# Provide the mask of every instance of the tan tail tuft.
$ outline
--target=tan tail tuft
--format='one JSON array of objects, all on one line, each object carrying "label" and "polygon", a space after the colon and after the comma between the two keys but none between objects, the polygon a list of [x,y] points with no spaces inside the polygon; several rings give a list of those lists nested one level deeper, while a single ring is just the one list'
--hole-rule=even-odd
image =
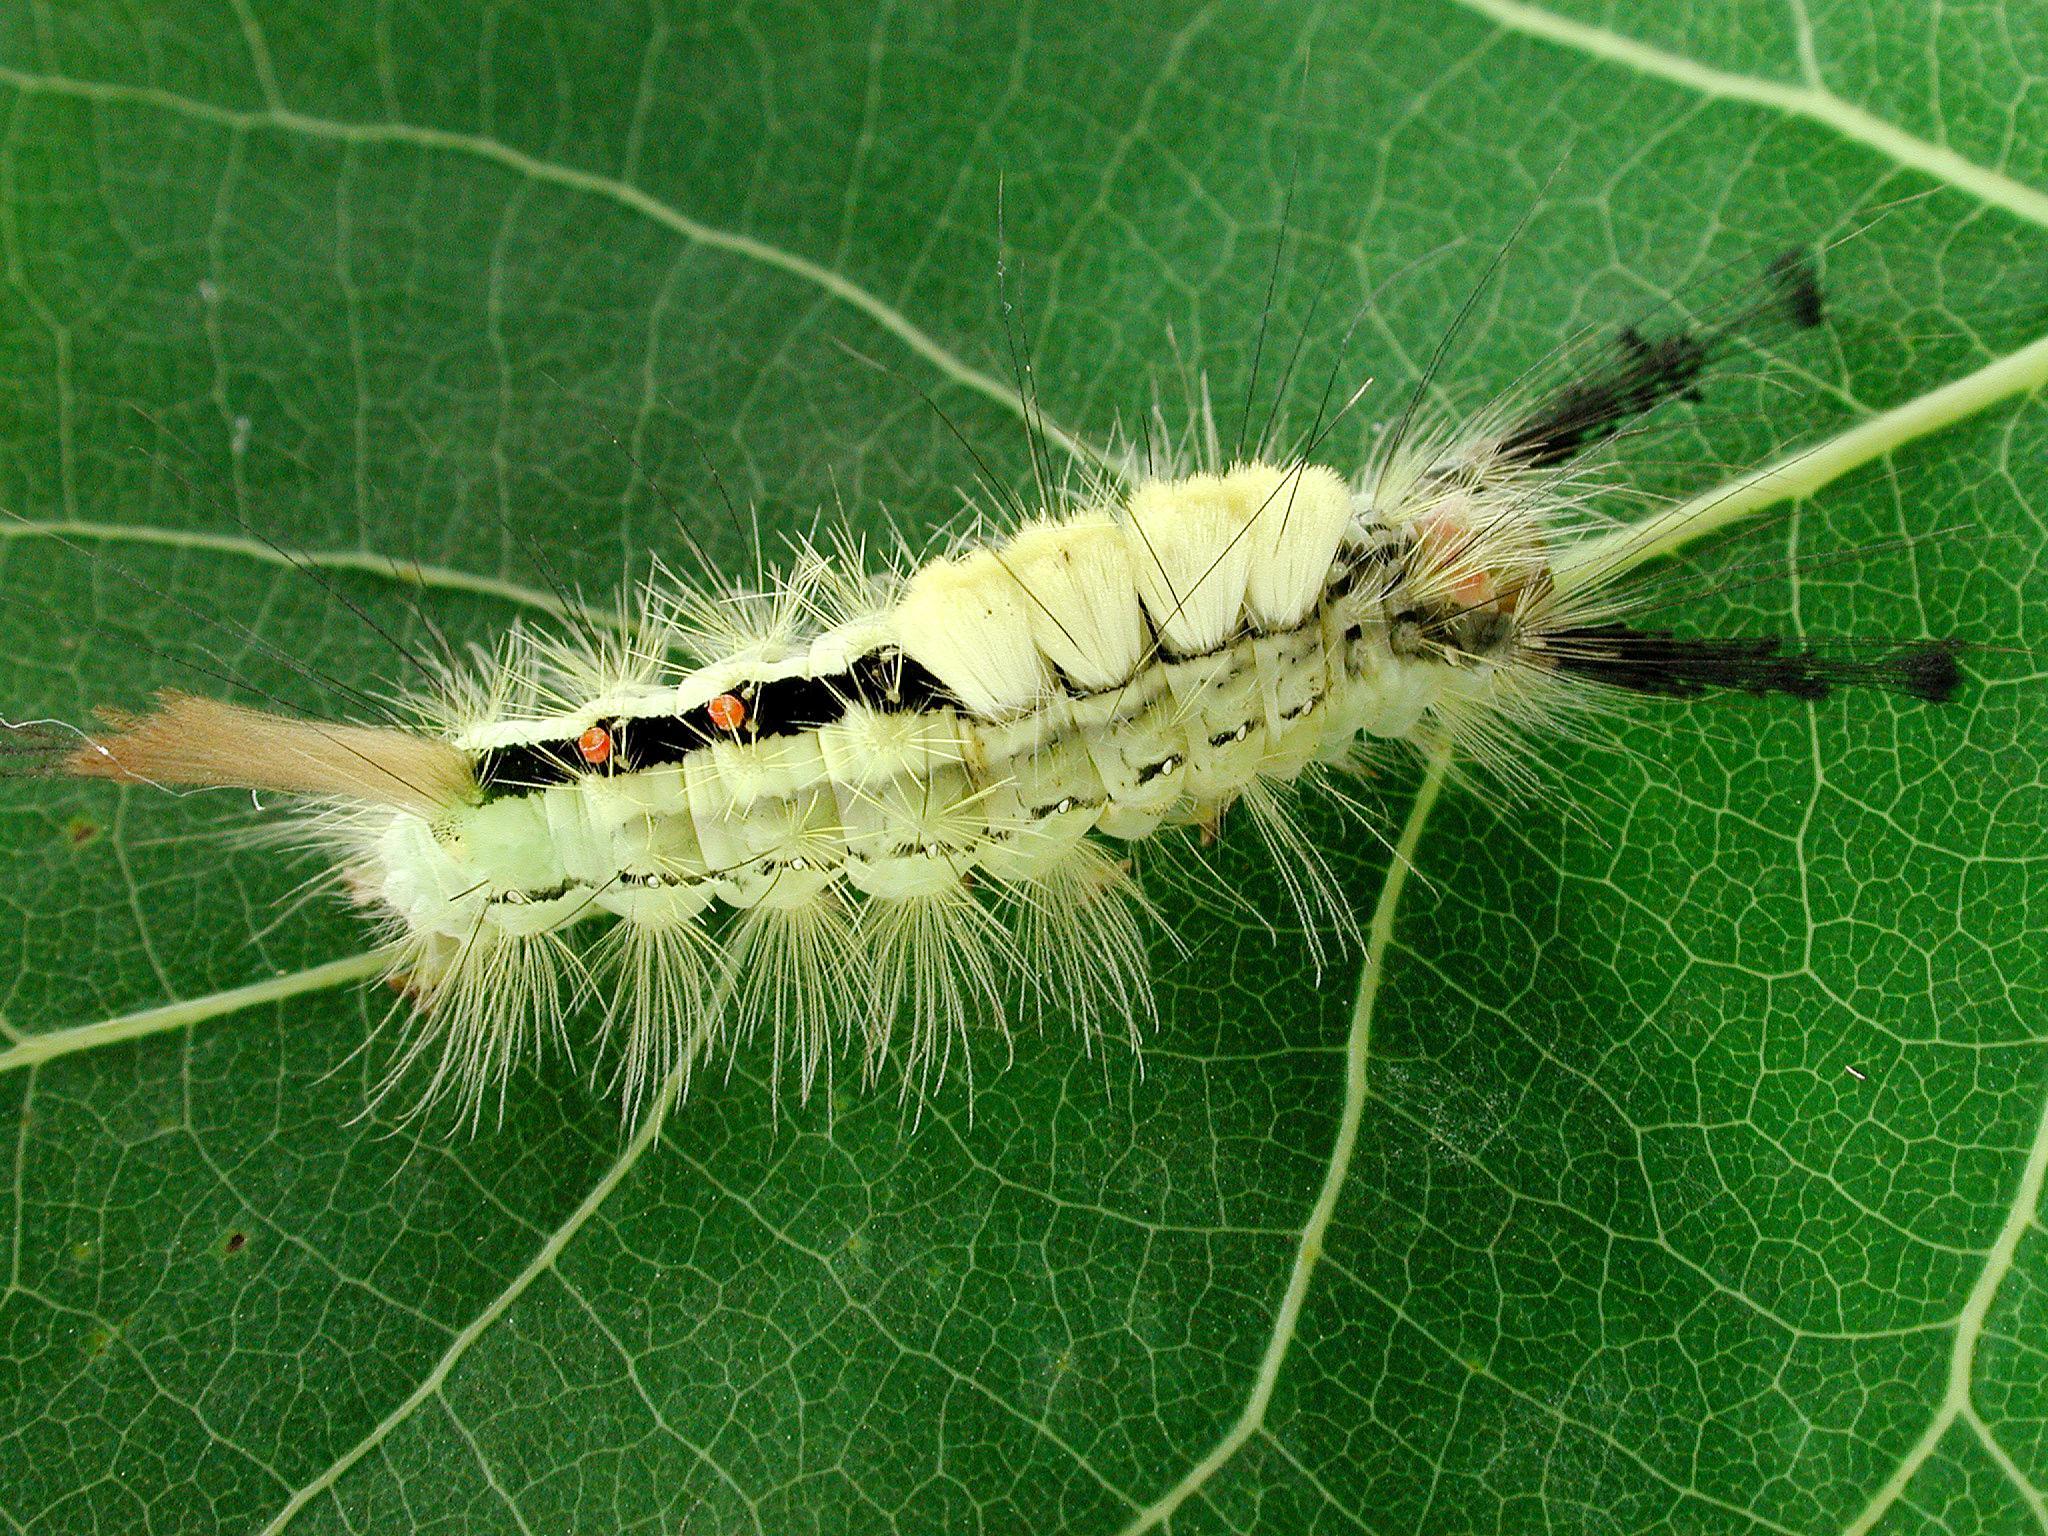
[{"label": "tan tail tuft", "polygon": [[164,691],[154,712],[138,716],[106,710],[102,716],[117,734],[86,739],[61,762],[62,771],[83,777],[147,782],[165,786],[234,787],[390,805],[429,815],[476,797],[476,784],[466,755],[433,737],[393,728],[344,725],[301,720],[175,691]]}]

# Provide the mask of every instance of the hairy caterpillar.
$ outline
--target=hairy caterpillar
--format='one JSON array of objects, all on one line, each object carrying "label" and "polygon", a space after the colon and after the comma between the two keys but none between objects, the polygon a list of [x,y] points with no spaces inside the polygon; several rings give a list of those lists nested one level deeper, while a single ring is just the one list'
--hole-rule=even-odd
[{"label": "hairy caterpillar", "polygon": [[613,634],[511,635],[489,668],[452,672],[401,721],[344,724],[305,720],[180,692],[86,740],[50,728],[16,733],[32,764],[81,776],[286,793],[303,806],[292,830],[330,854],[345,890],[384,923],[392,977],[413,1001],[390,1081],[425,1075],[422,1104],[452,1095],[473,1116],[517,1064],[567,1036],[566,1016],[586,991],[602,1003],[601,1049],[628,1110],[720,1049],[761,1036],[804,1094],[839,1046],[856,1041],[869,1076],[898,1059],[908,1088],[926,1092],[983,1026],[999,1030],[1019,980],[1094,1030],[1135,1031],[1150,1007],[1140,926],[1148,904],[1119,847],[1179,826],[1212,838],[1235,806],[1289,867],[1290,887],[1310,919],[1347,910],[1289,820],[1287,793],[1359,769],[1370,739],[1448,744],[1514,784],[1529,774],[1518,740],[1634,694],[1688,699],[1720,688],[1813,700],[1839,684],[1868,684],[1939,702],[1959,685],[1954,645],[1812,646],[1775,638],[1684,638],[1638,620],[1652,603],[1598,556],[1599,448],[1665,402],[1696,396],[1708,367],[1749,325],[1820,326],[1823,298],[1810,262],[1774,263],[1760,300],[1729,319],[1622,329],[1557,380],[1453,423],[1406,414],[1357,475],[1316,459],[1325,437],[1225,455],[1207,422],[1189,447],[1018,505],[1004,530],[924,562],[865,572],[855,551],[806,549],[779,586],[698,590],[659,570]]}]

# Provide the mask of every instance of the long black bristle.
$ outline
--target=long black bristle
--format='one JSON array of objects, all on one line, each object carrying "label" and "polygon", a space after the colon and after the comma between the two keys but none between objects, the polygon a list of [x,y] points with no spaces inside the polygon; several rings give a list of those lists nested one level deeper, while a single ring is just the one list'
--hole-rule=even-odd
[{"label": "long black bristle", "polygon": [[1954,642],[1941,641],[1903,647],[1884,654],[1864,656],[1784,638],[1696,638],[1608,623],[1557,631],[1543,637],[1542,651],[1560,672],[1636,693],[1671,698],[1693,698],[1715,689],[1737,690],[1759,696],[1778,694],[1809,700],[1825,699],[1836,685],[1881,687],[1931,703],[1947,703],[1958,693],[1963,677]]},{"label": "long black bristle", "polygon": [[1699,380],[1730,335],[1750,322],[1775,313],[1799,330],[1816,328],[1826,320],[1825,302],[1812,256],[1802,249],[1777,256],[1765,269],[1772,297],[1750,308],[1733,323],[1716,326],[1681,325],[1654,335],[1632,325],[1616,331],[1608,360],[1584,376],[1564,383],[1505,432],[1499,450],[1503,458],[1527,468],[1545,468],[1566,462],[1588,448],[1615,435],[1631,421],[1670,399],[1699,399]]},{"label": "long black bristle", "polygon": [[1631,325],[1616,334],[1616,361],[1588,377],[1565,385],[1505,434],[1500,449],[1502,457],[1531,468],[1549,467],[1571,459],[1588,446],[1614,434],[1625,423],[1670,398],[1695,396],[1697,381],[1709,358],[1705,344],[1686,329],[1650,337]]}]

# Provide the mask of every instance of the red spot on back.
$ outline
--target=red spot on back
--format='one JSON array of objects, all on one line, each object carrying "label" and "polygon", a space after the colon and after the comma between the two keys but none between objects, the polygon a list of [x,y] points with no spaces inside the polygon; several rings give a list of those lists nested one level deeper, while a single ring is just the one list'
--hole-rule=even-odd
[{"label": "red spot on back", "polygon": [[714,697],[706,706],[707,713],[712,723],[721,730],[736,732],[746,719],[746,706],[743,700],[735,694],[727,693]]},{"label": "red spot on back", "polygon": [[578,752],[585,762],[595,766],[605,763],[612,755],[613,741],[609,732],[602,726],[593,725],[580,735],[577,742]]}]

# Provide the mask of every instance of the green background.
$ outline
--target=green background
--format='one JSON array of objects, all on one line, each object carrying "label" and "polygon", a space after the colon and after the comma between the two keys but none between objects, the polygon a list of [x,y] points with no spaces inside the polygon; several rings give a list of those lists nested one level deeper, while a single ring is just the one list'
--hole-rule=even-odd
[{"label": "green background", "polygon": [[[1282,419],[1302,426],[1331,367],[1379,382],[1324,455],[1351,470],[1512,229],[1530,219],[1453,349],[1452,394],[1483,399],[1579,326],[1643,312],[1712,273],[1926,192],[1829,257],[1836,326],[1638,445],[1642,483],[1673,492],[1899,407],[1895,446],[1709,556],[1686,625],[1972,639],[1972,687],[1940,712],[1870,698],[1633,711],[1614,751],[1553,752],[1571,792],[1495,816],[1453,785],[1420,822],[1412,767],[1377,786],[1417,868],[1401,890],[1376,842],[1319,810],[1310,824],[1383,945],[1374,993],[1355,947],[1316,974],[1305,942],[1155,885],[1191,953],[1155,943],[1163,1010],[1143,1060],[1084,1058],[1059,1022],[922,1115],[841,1083],[776,1124],[753,1057],[638,1143],[561,1062],[519,1079],[505,1122],[469,1140],[363,1118],[386,996],[335,985],[236,1010],[232,990],[363,952],[364,928],[323,898],[293,905],[302,867],[221,840],[257,817],[243,798],[27,782],[2,786],[0,1516],[11,1531],[1038,1532],[1978,1532],[2048,1528],[2048,1118],[2043,959],[2048,819],[2038,748],[2048,420],[2023,392],[1946,428],[1922,398],[2048,330],[2048,38],[2028,5],[1523,8],[1449,4],[935,7],[20,2],[0,10],[0,507],[0,712],[74,719],[216,668],[309,710],[343,707],[338,687],[404,684],[404,662],[237,524],[303,549],[433,565],[424,589],[365,570],[331,578],[393,630],[487,640],[553,572],[593,593],[676,539],[664,501],[738,562],[707,463],[772,531],[942,526],[973,463],[890,367],[933,395],[1004,477],[1028,475],[996,300],[999,181],[1020,326],[1051,418],[1096,443],[1196,370],[1239,401],[1285,211],[1273,334],[1309,340]],[[1223,880],[1277,911],[1277,877],[1242,833],[1217,853]],[[183,1000],[190,1021],[115,1044],[69,1030]],[[1386,284],[1340,356],[1348,314]]]}]

